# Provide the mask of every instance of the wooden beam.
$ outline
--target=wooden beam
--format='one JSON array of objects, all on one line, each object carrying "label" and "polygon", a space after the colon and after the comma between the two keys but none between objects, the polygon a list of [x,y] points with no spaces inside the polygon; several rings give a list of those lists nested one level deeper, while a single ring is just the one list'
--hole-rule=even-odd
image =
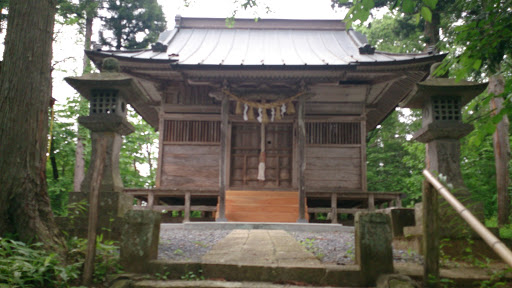
[{"label": "wooden beam", "polygon": [[162,105],[162,111],[166,113],[200,113],[215,114],[219,114],[221,111],[220,107],[215,105],[191,105],[181,104],[177,105],[173,104],[166,104]]},{"label": "wooden beam", "polygon": [[153,193],[156,196],[163,197],[184,196],[185,194],[190,192],[192,196],[218,196],[219,194],[217,189],[193,189],[173,188],[151,189],[145,189],[134,188],[130,189],[124,189],[124,193],[137,197],[147,197],[149,193]]},{"label": "wooden beam", "polygon": [[305,159],[305,139],[306,135],[305,126],[305,100],[304,96],[300,96],[298,103],[298,121],[297,125],[298,143],[298,170],[299,206],[299,217],[297,222],[302,223],[307,222],[305,215],[306,206],[305,179],[305,170],[306,166]]},{"label": "wooden beam", "polygon": [[220,147],[220,151],[219,184],[219,209],[218,216],[216,221],[221,222],[227,221],[225,216],[226,186],[225,179],[226,181],[226,152],[229,132],[228,134],[229,104],[229,98],[225,95],[222,100],[221,113],[221,132]]},{"label": "wooden beam", "polygon": [[427,180],[424,180],[423,185],[423,240],[424,262],[423,287],[434,288],[439,287],[439,260],[440,250],[439,245],[440,241],[439,236],[439,214],[438,209],[439,209],[437,192]]}]

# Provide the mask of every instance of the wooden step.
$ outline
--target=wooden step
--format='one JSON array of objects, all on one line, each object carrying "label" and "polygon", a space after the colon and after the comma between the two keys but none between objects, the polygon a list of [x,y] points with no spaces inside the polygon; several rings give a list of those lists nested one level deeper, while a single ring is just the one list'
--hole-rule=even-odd
[{"label": "wooden step", "polygon": [[234,222],[296,222],[299,215],[299,206],[298,191],[262,191],[228,190],[226,193],[226,220]]}]

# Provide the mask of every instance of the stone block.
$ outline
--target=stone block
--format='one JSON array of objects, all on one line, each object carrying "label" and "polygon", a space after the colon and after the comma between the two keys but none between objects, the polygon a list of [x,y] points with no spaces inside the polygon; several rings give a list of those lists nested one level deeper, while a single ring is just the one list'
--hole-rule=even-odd
[{"label": "stone block", "polygon": [[143,272],[149,261],[157,258],[160,229],[161,216],[159,212],[146,210],[132,210],[125,215],[122,227],[120,246],[120,261],[127,272]]},{"label": "stone block", "polygon": [[409,277],[405,275],[395,274],[385,274],[378,277],[376,288],[419,288],[419,285],[415,282]]},{"label": "stone block", "polygon": [[404,237],[404,227],[415,226],[415,214],[414,209],[410,208],[390,208],[382,211],[389,215],[391,219],[391,223],[392,233],[393,237]]},{"label": "stone block", "polygon": [[414,214],[416,226],[422,227],[423,219],[423,203],[421,202],[417,203],[416,203],[414,207]]},{"label": "stone block", "polygon": [[356,262],[360,267],[363,277],[366,281],[368,286],[374,286],[379,275],[384,274],[390,274],[394,272],[393,265],[392,242],[391,221],[390,216],[384,213],[358,212],[355,218],[355,238]]}]

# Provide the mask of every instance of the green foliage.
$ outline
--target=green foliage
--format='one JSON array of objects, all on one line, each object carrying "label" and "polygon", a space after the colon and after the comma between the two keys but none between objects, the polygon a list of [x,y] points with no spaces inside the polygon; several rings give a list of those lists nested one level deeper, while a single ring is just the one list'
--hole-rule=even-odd
[{"label": "green foliage", "polygon": [[[104,240],[102,235],[98,235],[96,242],[96,252],[93,279],[93,283],[103,283],[107,282],[107,276],[117,274],[122,272],[122,268],[119,262],[119,249],[117,241],[108,240]],[[68,240],[68,245],[70,248],[69,257],[72,263],[79,263],[81,267],[85,261],[85,254],[87,247],[87,239],[74,237]]]},{"label": "green foliage", "polygon": [[42,243],[37,243],[32,245],[28,245],[24,243],[4,238],[0,238],[0,288],[33,287],[67,287],[80,276],[81,263],[77,262],[71,264],[63,265],[55,253],[48,252],[42,249]]},{"label": "green foliage", "polygon": [[[47,161],[47,174],[48,192],[54,213],[58,215],[67,215],[68,195],[73,189],[73,184],[77,131],[76,119],[81,115],[88,114],[88,109],[78,97],[68,99],[67,106],[55,104],[55,118],[53,126],[50,157],[54,157],[54,162]],[[121,151],[120,160],[120,172],[125,187],[153,187],[155,179],[158,135],[143,119],[130,109],[129,120],[133,123],[136,131],[125,137]],[[91,144],[89,130],[82,127],[78,132],[83,140],[85,153],[85,163],[86,169],[90,160]]]},{"label": "green foliage", "polygon": [[359,25],[355,26],[356,29],[367,36],[370,43],[379,50],[388,52],[401,53],[415,53],[420,52],[424,49],[423,34],[421,27],[416,23],[412,17],[400,14],[394,15],[384,15],[383,18],[374,20],[368,25]]},{"label": "green foliage", "polygon": [[[505,226],[499,228],[499,235],[501,239],[512,239],[512,224],[507,224],[509,225],[503,225]],[[485,224],[488,227],[497,227],[497,217],[495,216],[486,219]]]},{"label": "green foliage", "polygon": [[367,169],[368,187],[369,191],[375,191],[398,192],[404,193],[408,196],[404,201],[404,205],[411,205],[421,199],[421,189],[422,177],[421,172],[424,168],[424,163],[425,151],[424,144],[408,140],[411,136],[419,127],[419,112],[415,111],[408,115],[404,114],[404,110],[396,110],[374,130],[369,133],[367,141]]},{"label": "green foliage", "polygon": [[139,116],[131,110],[129,110],[129,119],[135,128],[135,132],[124,137],[123,145],[121,151],[120,162],[121,176],[125,187],[142,188],[150,188],[154,186],[157,157],[158,141],[158,135],[149,124],[148,124]]},{"label": "green foliage", "polygon": [[[54,105],[55,115],[51,137],[50,161],[47,162],[47,174],[48,192],[51,202],[53,211],[58,215],[65,214],[68,201],[68,193],[73,191],[73,184],[77,130],[76,120],[78,116],[77,111],[83,116],[89,108],[80,106],[80,101],[76,98],[67,98],[67,105],[61,105],[57,103]],[[88,162],[90,158],[90,142],[89,133],[84,133],[83,129],[79,129],[84,134],[80,137],[84,140],[86,167],[88,167]]]},{"label": "green foliage", "polygon": [[156,0],[127,0],[123,1],[113,0],[106,0],[106,13],[110,16],[104,17],[100,17],[104,22],[102,29],[110,32],[112,37],[105,37],[104,31],[100,32],[100,40],[101,44],[109,47],[113,47],[118,50],[122,48],[131,49],[138,49],[145,48],[151,43],[156,42],[159,33],[165,30],[167,25],[164,14],[161,7]]},{"label": "green foliage", "polygon": [[432,22],[432,11],[436,9],[438,0],[403,0],[385,1],[363,0],[354,0],[350,2],[347,0],[338,0],[334,5],[343,6],[351,6],[344,20],[349,27],[355,22],[363,23],[368,20],[371,14],[371,10],[377,7],[388,6],[392,10],[396,9],[402,13],[410,15],[414,15],[413,17],[418,19],[423,18],[428,22]]},{"label": "green foliage", "polygon": [[196,272],[198,273],[191,271],[187,272],[185,275],[181,276],[182,281],[183,280],[190,281],[196,281],[205,280],[204,276],[201,274],[203,273],[202,269],[200,269]]},{"label": "green foliage", "polygon": [[[65,262],[58,258],[57,254],[50,251],[43,250],[42,243],[38,243],[30,245],[17,241],[5,238],[0,238],[0,288],[15,288],[19,287],[30,288],[49,288],[70,287],[78,284],[81,279],[82,268],[85,260],[85,253],[87,246],[87,240],[74,237],[68,240],[68,256]],[[112,241],[104,241],[100,235],[97,240],[95,264],[95,269],[93,277],[94,283],[99,284],[106,283],[108,275],[116,274],[122,272],[119,263],[119,250],[116,242]]]},{"label": "green foliage", "polygon": [[299,245],[300,244],[308,251],[312,253],[320,260],[322,260],[325,256],[321,251],[319,247],[315,244],[316,239],[312,238],[307,238],[304,240],[299,241]]}]

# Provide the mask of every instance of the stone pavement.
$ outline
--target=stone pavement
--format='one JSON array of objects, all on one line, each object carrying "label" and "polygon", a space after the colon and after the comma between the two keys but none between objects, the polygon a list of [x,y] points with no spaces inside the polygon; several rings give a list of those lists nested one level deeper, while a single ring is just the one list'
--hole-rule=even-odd
[{"label": "stone pavement", "polygon": [[321,262],[311,253],[307,251],[289,234],[282,230],[241,230],[239,229],[232,232],[227,236],[216,244],[202,259],[202,263],[210,263],[265,266],[276,267],[292,266],[313,267],[322,267]]}]

